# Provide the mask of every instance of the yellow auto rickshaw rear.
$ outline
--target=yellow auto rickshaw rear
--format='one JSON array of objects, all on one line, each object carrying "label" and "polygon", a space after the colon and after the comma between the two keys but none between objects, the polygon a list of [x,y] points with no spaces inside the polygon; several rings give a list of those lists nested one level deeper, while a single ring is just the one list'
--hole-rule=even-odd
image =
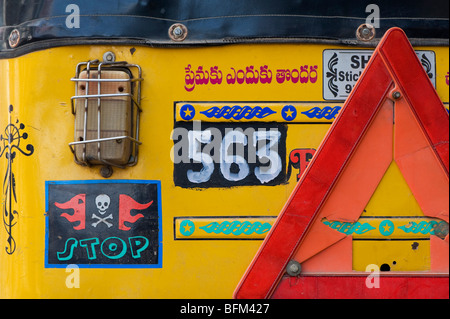
[{"label": "yellow auto rickshaw rear", "polygon": [[[394,13],[402,6],[384,0],[379,6],[394,14],[379,17],[379,27],[367,25],[366,2],[348,8],[343,1],[327,1],[318,8],[294,1],[279,7],[268,1],[252,1],[232,9],[218,1],[192,1],[174,5],[159,1],[116,1],[114,6],[102,2],[82,1],[69,5],[50,0],[20,2],[5,0],[0,2],[0,138],[0,175],[2,179],[2,226],[0,232],[0,298],[231,298],[234,290],[289,197],[361,74],[382,34],[391,26],[400,25],[411,39],[419,59],[448,111],[449,91],[448,11],[430,8],[420,10],[412,4],[408,16],[419,14],[416,26]],[[364,247],[355,262],[353,271],[364,273],[370,249],[383,249],[376,262],[381,266],[387,257],[404,252],[403,241],[359,242]],[[427,272],[430,248],[416,252],[422,256],[395,267],[394,271]],[[409,197],[410,191],[399,176],[397,188],[382,196]],[[405,207],[428,222],[413,201]],[[389,209],[389,219],[401,220]],[[327,5],[336,11],[325,15]],[[390,177],[396,179],[395,166]],[[372,227],[379,228],[375,217]],[[439,5],[449,7],[444,0]]]}]

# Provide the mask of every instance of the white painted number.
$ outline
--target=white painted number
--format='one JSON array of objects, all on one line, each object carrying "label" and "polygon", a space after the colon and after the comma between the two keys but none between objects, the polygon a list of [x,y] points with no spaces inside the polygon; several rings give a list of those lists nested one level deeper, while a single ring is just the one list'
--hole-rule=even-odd
[{"label": "white painted number", "polygon": [[278,131],[260,131],[254,132],[254,137],[253,139],[255,148],[257,145],[258,141],[264,141],[269,140],[268,144],[266,143],[264,149],[258,148],[256,154],[260,160],[260,161],[264,163],[264,159],[267,159],[271,166],[259,167],[255,167],[255,174],[258,179],[264,184],[269,182],[278,176],[281,171],[282,167],[282,161],[277,151],[272,149],[279,141],[281,137],[281,133]]},{"label": "white painted number", "polygon": [[201,152],[201,144],[206,144],[211,142],[211,131],[207,130],[205,131],[188,131],[189,149],[189,157],[195,161],[203,164],[203,168],[199,172],[195,172],[191,169],[187,171],[187,176],[190,182],[198,184],[199,183],[208,182],[214,170],[214,166],[213,159],[207,154]]},{"label": "white painted number", "polygon": [[[265,131],[254,131],[252,136],[253,142],[248,152],[250,162],[254,163],[257,156],[262,166],[254,168],[254,173],[257,179],[263,184],[270,182],[278,176],[282,169],[282,160],[278,153],[277,147],[281,137],[281,133],[276,130]],[[249,176],[250,172],[250,168],[248,162],[244,157],[244,147],[248,145],[248,136],[241,131],[234,130],[226,133],[220,144],[220,171],[224,178],[231,182],[237,182],[242,180]],[[193,163],[201,163],[203,167],[198,172],[191,169],[187,170],[187,177],[190,182],[196,184],[208,182],[215,170],[213,158],[208,154],[201,151],[201,145],[211,143],[212,139],[212,134],[210,130],[203,131],[188,131],[189,149],[189,158],[195,161]],[[230,147],[236,148],[236,152],[230,152]]]},{"label": "white painted number", "polygon": [[[249,173],[249,166],[245,158],[239,155],[229,155],[228,150],[231,145],[235,143],[237,148],[241,143],[241,151],[235,152],[239,154],[244,154],[243,147],[247,145],[247,136],[243,133],[239,131],[231,131],[226,134],[222,142],[221,149],[221,154],[220,169],[222,174],[225,178],[230,181],[239,181],[247,177]],[[231,168],[233,163],[237,164],[240,170],[236,173],[231,173]]]}]

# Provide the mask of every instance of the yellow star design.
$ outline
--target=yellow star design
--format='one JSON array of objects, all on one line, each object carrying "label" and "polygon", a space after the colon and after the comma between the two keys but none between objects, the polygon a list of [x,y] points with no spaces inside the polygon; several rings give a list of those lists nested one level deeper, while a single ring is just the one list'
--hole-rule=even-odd
[{"label": "yellow star design", "polygon": [[387,225],[383,226],[385,234],[386,233],[387,233],[391,231],[391,227],[393,226],[389,225],[385,224]]},{"label": "yellow star design", "polygon": [[188,233],[191,231],[192,226],[189,226],[187,223],[184,227],[184,231]]},{"label": "yellow star design", "polygon": [[287,111],[285,111],[285,113],[287,118],[289,118],[293,117],[293,111],[289,110],[291,109],[289,107]]},{"label": "yellow star design", "polygon": [[185,111],[184,109],[185,117],[191,117],[192,109],[191,111],[188,107]]}]

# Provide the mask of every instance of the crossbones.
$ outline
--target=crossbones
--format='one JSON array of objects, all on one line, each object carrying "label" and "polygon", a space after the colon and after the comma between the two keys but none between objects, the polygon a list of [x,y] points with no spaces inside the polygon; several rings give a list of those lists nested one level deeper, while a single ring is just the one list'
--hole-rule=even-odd
[{"label": "crossbones", "polygon": [[113,226],[113,224],[106,221],[106,219],[113,219],[113,218],[112,214],[109,215],[103,218],[100,217],[95,214],[93,214],[92,216],[93,220],[94,218],[99,220],[98,221],[91,224],[94,227],[96,227],[98,224],[102,222],[105,223],[108,227],[109,228]]}]

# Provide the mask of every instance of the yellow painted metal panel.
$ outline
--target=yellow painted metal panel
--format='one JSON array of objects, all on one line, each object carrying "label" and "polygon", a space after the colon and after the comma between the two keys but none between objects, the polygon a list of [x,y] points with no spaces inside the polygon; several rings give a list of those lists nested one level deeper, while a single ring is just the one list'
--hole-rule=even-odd
[{"label": "yellow painted metal panel", "polygon": [[353,241],[353,269],[356,271],[365,271],[368,265],[377,265],[383,271],[412,271],[416,272],[425,271],[430,269],[430,240],[415,240],[385,241],[374,241],[370,240],[366,241],[356,240]]},{"label": "yellow painted metal panel", "polygon": [[393,160],[366,207],[362,216],[414,216],[423,217],[424,215],[412,192],[406,182],[397,164]]},{"label": "yellow painted metal panel", "polygon": [[[310,107],[339,105],[343,101],[324,101],[323,89],[327,82],[323,53],[325,49],[345,50],[345,47],[317,45],[269,45],[258,44],[176,49],[120,46],[78,46],[47,49],[8,60],[0,60],[0,119],[1,139],[0,176],[11,182],[2,188],[2,207],[8,210],[0,235],[0,298],[229,298],[260,245],[262,240],[176,240],[174,234],[177,222],[191,216],[211,218],[212,223],[223,217],[257,218],[277,216],[329,127],[331,120],[315,118],[293,124],[279,115],[272,124],[286,127],[285,148],[282,153],[284,180],[276,185],[226,185],[202,188],[176,186],[174,180],[174,165],[170,155],[175,142],[171,138],[178,119],[179,101],[195,101],[201,109],[220,103],[234,105],[235,101],[276,106],[278,112],[284,103],[295,106],[299,115]],[[85,267],[79,269],[79,288],[71,280],[76,273],[73,269],[46,267],[48,207],[46,185],[47,181],[99,181],[106,183],[113,181],[160,181],[161,213],[162,259],[160,268],[119,268]],[[111,179],[102,179],[98,166],[84,167],[76,164],[68,145],[74,138],[74,117],[71,112],[70,98],[75,94],[73,78],[77,63],[101,58],[106,51],[114,52],[118,60],[140,65],[143,71],[142,106],[139,156],[138,165],[124,169],[115,169]],[[417,48],[436,52],[437,90],[444,102],[448,102],[448,84],[444,81],[448,71],[448,48]],[[200,67],[211,73],[222,71],[222,81],[194,80]],[[249,75],[253,69],[262,75],[257,83]],[[259,124],[246,120],[244,124],[258,128]],[[242,122],[232,122],[232,128],[240,126]],[[214,125],[227,123],[218,118]],[[14,150],[15,158],[5,156]],[[101,246],[95,246],[99,255]]]},{"label": "yellow painted metal panel", "polygon": [[424,271],[430,269],[430,236],[438,236],[443,240],[448,234],[448,225],[445,221],[425,217],[422,211],[396,163],[393,161],[383,177],[369,202],[358,223],[365,226],[365,231],[353,234],[353,270],[364,271],[368,265],[374,264],[380,267],[384,264],[389,265],[391,271]]}]

